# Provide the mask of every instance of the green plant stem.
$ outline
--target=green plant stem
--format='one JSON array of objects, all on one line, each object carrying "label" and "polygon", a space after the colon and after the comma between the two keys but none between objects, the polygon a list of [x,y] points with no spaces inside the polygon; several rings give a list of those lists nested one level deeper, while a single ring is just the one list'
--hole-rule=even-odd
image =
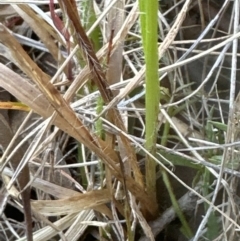
[{"label": "green plant stem", "polygon": [[[146,67],[146,108],[146,148],[151,154],[156,155],[156,149],[155,149],[157,133],[157,119],[159,111],[160,91],[159,83],[158,78],[158,31],[157,20],[158,0],[139,0],[140,12],[142,13],[140,16],[142,36]],[[148,156],[146,156],[146,187],[147,191],[152,198],[156,200],[156,164],[154,160]]]},{"label": "green plant stem", "polygon": [[[187,238],[191,238],[193,235],[191,230],[189,226],[181,209],[180,208],[174,193],[169,177],[167,172],[165,171],[167,170],[162,169],[161,171],[164,183],[168,191],[171,201],[172,204],[176,213],[180,220],[182,224],[182,228],[184,233],[187,237]],[[165,146],[167,144],[168,136],[170,128],[170,124],[167,122],[164,126],[163,136],[161,141],[161,145]],[[170,116],[173,111],[173,109],[169,109]]]},{"label": "green plant stem", "polygon": [[[103,133],[104,135],[103,128],[103,124],[101,118],[100,118],[96,121],[95,126],[96,130],[96,134],[100,137],[103,138]],[[100,174],[101,172],[100,176],[101,186],[103,189],[103,182],[105,177],[104,170],[104,166],[102,162],[103,161],[99,161],[99,164]],[[104,103],[101,97],[98,97],[97,102],[97,108],[96,113],[99,114],[100,114],[103,109],[103,103]]]},{"label": "green plant stem", "polygon": [[163,179],[163,180],[170,196],[171,201],[175,211],[182,224],[183,230],[184,233],[187,238],[191,238],[193,235],[193,234],[186,220],[184,215],[181,210],[175,196],[169,179],[168,175],[165,170],[162,171]]}]

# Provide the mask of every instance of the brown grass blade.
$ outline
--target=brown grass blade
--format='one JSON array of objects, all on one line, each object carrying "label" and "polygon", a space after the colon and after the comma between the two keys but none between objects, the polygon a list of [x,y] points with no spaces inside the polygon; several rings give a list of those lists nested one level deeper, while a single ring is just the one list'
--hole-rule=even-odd
[{"label": "brown grass blade", "polygon": [[99,62],[96,56],[95,52],[89,39],[81,23],[78,15],[76,3],[73,1],[67,1],[63,0],[66,10],[66,12],[70,19],[72,24],[75,31],[74,37],[75,36],[78,44],[82,50],[85,56],[87,62],[89,66],[92,71],[93,79],[99,90],[105,103],[107,103],[112,99],[113,95],[106,81],[105,75]]},{"label": "brown grass blade", "polygon": [[[42,192],[50,194],[56,198],[62,199],[66,199],[68,197],[79,196],[79,192],[66,188],[60,186],[50,182],[44,180],[39,178],[37,178],[33,181],[32,186],[39,190],[44,191]],[[111,219],[113,219],[112,214],[110,210],[107,206],[103,204],[95,207],[95,210],[101,213],[103,213]]]},{"label": "brown grass blade", "polygon": [[[137,2],[133,7],[122,26],[121,30],[117,33],[112,42],[112,48],[111,53],[113,54],[118,46],[119,45],[123,42],[127,35],[129,31],[135,22],[138,17],[138,7]],[[74,93],[78,90],[87,79],[91,73],[91,71],[89,68],[89,66],[85,66],[80,72],[75,79],[69,89],[71,89],[71,92]],[[108,52],[108,43],[107,43],[99,50],[97,54],[97,59],[98,57],[99,61],[103,61]]]},{"label": "brown grass blade", "polygon": [[5,109],[9,110],[10,109],[15,110],[30,111],[30,108],[27,106],[23,104],[16,102],[0,102],[0,109]]},{"label": "brown grass blade", "polygon": [[[81,24],[77,11],[74,11],[74,9],[77,9],[75,2],[71,1],[63,1],[66,8],[66,12],[70,19],[75,31],[75,36],[77,40],[79,45],[83,51],[85,55],[86,61],[88,63],[89,67],[92,71],[93,79],[98,88],[105,103],[109,103],[113,98],[113,94],[108,85],[105,74],[96,55],[89,39],[86,34],[86,33]],[[127,154],[126,158],[130,164],[134,174],[136,180],[143,188],[143,180],[142,175],[137,165],[136,155],[128,139],[124,136],[120,134],[120,137]],[[108,117],[117,127],[126,132],[126,130],[120,114],[119,114],[118,110],[114,109],[110,109],[108,113]],[[126,171],[122,170],[123,174]]]},{"label": "brown grass blade", "polygon": [[[46,118],[50,117],[54,111],[54,108],[50,104],[46,98],[35,86],[31,84],[20,76],[2,64],[0,64],[0,86],[1,86],[40,115]],[[119,163],[118,158],[115,152],[106,145],[104,141],[94,136],[100,146],[100,148],[87,139],[87,136],[82,136],[79,134],[79,130],[70,125],[67,119],[62,116],[64,115],[59,114],[54,121],[54,124],[61,129],[77,140],[85,145],[97,155],[109,168],[114,176],[123,183],[123,178],[121,174],[120,168],[115,163]],[[144,208],[145,206],[149,213],[150,214],[154,215],[152,208],[152,201],[148,197],[146,193],[142,187],[130,177],[125,177],[127,189],[138,199]],[[82,125],[82,129],[86,131],[85,126]]]},{"label": "brown grass blade", "polygon": [[82,210],[88,209],[92,208],[93,209],[97,206],[104,204],[111,201],[111,196],[109,190],[104,189],[106,190],[96,190],[83,194],[79,194],[65,199],[55,200],[48,200],[32,201],[32,206],[39,212],[47,216],[52,216],[65,215],[78,212]]}]

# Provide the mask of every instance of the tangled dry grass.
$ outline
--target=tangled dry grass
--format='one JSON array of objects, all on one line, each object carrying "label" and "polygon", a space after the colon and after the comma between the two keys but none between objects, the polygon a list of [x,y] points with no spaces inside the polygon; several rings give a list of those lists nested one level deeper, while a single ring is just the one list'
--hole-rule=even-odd
[{"label": "tangled dry grass", "polygon": [[[159,107],[155,156],[145,148],[145,118],[148,113],[145,104],[145,78],[146,68],[139,19],[139,2],[134,0],[90,1],[39,1],[2,1],[0,5],[0,141],[3,150],[0,164],[1,176],[1,235],[0,240],[72,240],[239,240],[238,181],[239,176],[238,147],[239,92],[238,73],[239,1],[200,0],[196,1],[160,1],[158,15],[159,40],[158,45],[161,101]],[[156,193],[150,192],[146,185],[146,159],[150,157],[156,164]]]}]

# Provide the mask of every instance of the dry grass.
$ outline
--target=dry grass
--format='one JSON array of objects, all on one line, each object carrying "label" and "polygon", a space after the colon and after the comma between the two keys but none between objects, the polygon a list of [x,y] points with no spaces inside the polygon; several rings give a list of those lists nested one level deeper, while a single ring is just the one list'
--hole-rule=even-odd
[{"label": "dry grass", "polygon": [[[1,240],[94,240],[174,240],[238,240],[238,180],[239,174],[237,142],[239,137],[237,125],[239,113],[234,96],[239,92],[237,59],[239,8],[237,4],[212,1],[179,1],[161,1],[159,12],[159,45],[161,97],[158,132],[157,156],[153,156],[144,148],[145,120],[144,79],[146,69],[141,42],[138,1],[94,1],[93,9],[82,1],[61,0],[56,6],[57,1],[2,1],[0,5],[0,95],[0,143],[3,148],[1,163]],[[147,192],[143,161],[148,154],[157,164],[157,201],[150,198],[151,194]],[[25,224],[9,218],[4,210],[6,205],[14,206],[25,214]],[[180,230],[185,219],[193,237]],[[93,20],[87,17],[87,12],[95,12]],[[174,198],[179,198],[179,205],[174,204]],[[174,197],[168,191],[173,188]]]}]

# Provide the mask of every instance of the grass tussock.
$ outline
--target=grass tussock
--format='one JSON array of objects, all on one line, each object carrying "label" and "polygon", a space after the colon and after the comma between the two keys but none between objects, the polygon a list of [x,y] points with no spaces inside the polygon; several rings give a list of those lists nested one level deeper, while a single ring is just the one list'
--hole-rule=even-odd
[{"label": "grass tussock", "polygon": [[1,180],[1,234],[0,240],[77,240],[232,240],[238,240],[238,188],[239,169],[238,158],[239,120],[238,43],[239,7],[237,1],[152,1],[80,1],[74,0],[20,1],[1,1],[0,6],[0,143],[2,150],[0,162]]}]

